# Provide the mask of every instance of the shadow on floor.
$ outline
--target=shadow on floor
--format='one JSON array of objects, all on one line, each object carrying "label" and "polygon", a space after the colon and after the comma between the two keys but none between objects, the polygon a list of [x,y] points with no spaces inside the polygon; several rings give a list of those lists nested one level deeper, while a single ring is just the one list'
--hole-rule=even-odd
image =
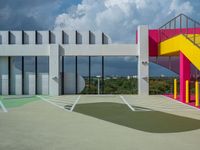
[{"label": "shadow on floor", "polygon": [[[125,104],[115,103],[101,102],[103,103],[93,103],[81,104],[77,104],[74,110],[76,112],[90,116],[120,125],[139,130],[147,132],[158,133],[168,133],[181,132],[193,130],[198,129],[200,128],[200,120],[193,119],[166,113],[157,111],[131,111]],[[136,110],[148,110],[150,109],[138,107],[137,106]]]}]

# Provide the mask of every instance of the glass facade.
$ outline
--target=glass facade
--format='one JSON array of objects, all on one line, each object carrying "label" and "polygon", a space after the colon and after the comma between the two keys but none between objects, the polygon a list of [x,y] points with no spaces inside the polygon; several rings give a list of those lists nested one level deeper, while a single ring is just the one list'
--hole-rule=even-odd
[{"label": "glass facade", "polygon": [[107,94],[137,94],[137,58],[135,57],[105,57],[104,64],[105,68],[104,70],[105,74],[104,81],[104,93]]},{"label": "glass facade", "polygon": [[41,94],[48,95],[49,87],[49,57],[45,56],[40,56],[38,57],[39,56],[35,57],[35,63],[36,61],[35,67],[36,71],[35,69],[36,79],[36,92],[37,94]]},{"label": "glass facade", "polygon": [[[88,94],[90,93],[89,88],[90,90],[89,86],[90,84],[89,80],[90,82],[90,77],[89,62],[90,61],[89,57],[85,56],[86,57],[82,56],[84,57],[78,57],[77,60],[77,74],[79,81],[81,76],[83,78],[85,82],[84,85],[85,83],[85,87],[81,92],[81,94]],[[77,86],[79,87],[80,82],[77,82]]]},{"label": "glass facade", "polygon": [[37,69],[37,73],[44,73],[48,74],[49,72],[49,57],[45,56],[38,56],[35,58],[37,62],[36,61]]},{"label": "glass facade", "polygon": [[69,56],[63,57],[65,56],[61,57],[65,60],[61,61],[63,62],[62,67],[63,65],[63,80],[62,82],[64,90],[63,88],[62,90],[64,94],[76,94],[77,92],[77,81],[76,77],[77,71],[77,67],[76,60],[77,62],[77,57],[73,56]]},{"label": "glass facade", "polygon": [[103,93],[103,79],[102,81],[103,77],[103,73],[102,75],[103,72],[102,69],[103,71],[102,61],[103,57],[91,57],[91,75],[90,79],[91,77],[90,82],[90,94],[98,94]]},{"label": "glass facade", "polygon": [[[150,95],[165,94],[173,94],[173,89],[174,81],[175,77],[179,83],[179,80],[177,74],[173,72],[173,71],[178,70],[179,70],[179,62],[178,58],[169,57],[165,56],[161,56],[163,57],[150,57],[150,60],[153,60],[154,63],[150,63],[149,68],[149,93]],[[172,71],[170,70],[174,70]],[[179,85],[178,83],[177,85]]]},{"label": "glass facade", "polygon": [[[22,66],[23,70],[22,68],[23,86],[23,94],[31,94],[35,93],[35,89],[37,88],[34,87],[36,84],[34,84],[35,81],[35,57],[29,56],[25,56],[27,57],[22,57]],[[34,86],[33,86],[29,85],[31,82]]]},{"label": "glass facade", "polygon": [[62,62],[61,69],[61,88],[62,94],[119,94],[137,94],[137,57],[113,57],[97,56],[99,57],[93,56],[69,56],[65,57],[61,57],[61,64]]},{"label": "glass facade", "polygon": [[8,82],[9,86],[8,93],[11,94],[32,94],[30,95],[37,94],[48,94],[49,82],[49,57],[45,56],[45,57],[22,56],[18,56],[16,57],[8,57],[8,78],[9,76]]}]

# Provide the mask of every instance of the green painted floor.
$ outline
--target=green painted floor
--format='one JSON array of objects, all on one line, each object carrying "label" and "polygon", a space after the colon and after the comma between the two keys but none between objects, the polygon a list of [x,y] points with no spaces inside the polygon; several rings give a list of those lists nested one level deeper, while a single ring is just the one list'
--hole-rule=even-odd
[{"label": "green painted floor", "polygon": [[198,129],[200,128],[200,120],[176,115],[167,113],[165,112],[150,110],[146,111],[144,111],[148,109],[142,108],[136,108],[135,111],[128,109],[127,105],[118,103],[110,103],[104,102],[100,103],[94,103],[80,104],[76,105],[75,110],[73,111],[86,115],[106,121],[130,128],[147,132],[160,133],[171,133],[188,131]]},{"label": "green painted floor", "polygon": [[25,97],[21,96],[15,97],[17,96],[10,96],[10,97],[8,96],[4,97],[6,96],[1,96],[0,99],[6,108],[10,108],[19,107],[23,105],[25,105],[34,101],[38,100],[39,99],[35,96],[29,96]]}]

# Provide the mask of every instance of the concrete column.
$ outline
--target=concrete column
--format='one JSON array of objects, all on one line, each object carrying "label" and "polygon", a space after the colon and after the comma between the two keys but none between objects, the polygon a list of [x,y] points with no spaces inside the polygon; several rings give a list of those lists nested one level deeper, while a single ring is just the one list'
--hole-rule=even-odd
[{"label": "concrete column", "polygon": [[100,31],[95,31],[94,35],[95,35],[94,39],[95,37],[95,44],[102,44],[102,32]]},{"label": "concrete column", "polygon": [[[0,57],[0,95],[7,95],[9,94],[8,75],[8,57]],[[5,45],[9,44],[8,43],[8,31],[0,31],[0,44]]]},{"label": "concrete column", "polygon": [[55,96],[59,95],[59,77],[60,79],[59,72],[60,72],[59,69],[59,45],[55,44],[56,45],[50,45],[49,63],[49,95]]},{"label": "concrete column", "polygon": [[148,95],[149,93],[149,48],[148,31],[148,27],[147,25],[143,25],[138,27],[138,94],[141,95]]},{"label": "concrete column", "polygon": [[76,32],[74,31],[69,31],[67,32],[68,36],[68,44],[76,44]]},{"label": "concrete column", "polygon": [[181,52],[180,53],[180,100],[183,102],[187,101],[186,100],[186,80],[190,81],[190,62],[186,56]]},{"label": "concrete column", "polygon": [[0,57],[0,95],[8,95],[8,90],[9,92],[8,87],[8,57]]},{"label": "concrete column", "polygon": [[89,44],[89,32],[87,31],[83,31],[79,33],[82,35],[82,44]]}]

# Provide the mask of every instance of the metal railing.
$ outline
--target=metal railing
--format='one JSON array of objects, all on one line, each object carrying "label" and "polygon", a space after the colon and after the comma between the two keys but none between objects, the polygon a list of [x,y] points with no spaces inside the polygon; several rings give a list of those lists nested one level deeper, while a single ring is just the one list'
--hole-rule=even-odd
[{"label": "metal railing", "polygon": [[194,44],[200,48],[200,23],[187,16],[183,14],[181,14],[177,16],[169,21],[165,24],[159,28],[159,34],[160,42],[162,42],[168,39],[181,34],[185,36],[188,39]]}]

